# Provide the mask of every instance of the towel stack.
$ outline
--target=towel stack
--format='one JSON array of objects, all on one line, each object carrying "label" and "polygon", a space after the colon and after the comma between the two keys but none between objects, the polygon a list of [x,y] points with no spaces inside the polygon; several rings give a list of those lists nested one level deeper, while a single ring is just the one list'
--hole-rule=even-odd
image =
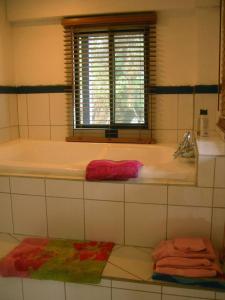
[{"label": "towel stack", "polygon": [[153,253],[153,257],[155,264],[154,271],[157,273],[169,275],[174,275],[186,277],[191,277],[195,278],[200,277],[216,277],[217,275],[222,273],[220,267],[216,261],[217,256],[211,242],[205,238],[175,238],[177,239],[163,241],[157,246]]}]

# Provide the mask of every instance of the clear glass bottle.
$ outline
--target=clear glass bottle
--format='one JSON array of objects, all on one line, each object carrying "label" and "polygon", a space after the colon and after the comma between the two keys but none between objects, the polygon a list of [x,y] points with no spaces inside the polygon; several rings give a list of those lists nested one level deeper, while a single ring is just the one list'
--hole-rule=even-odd
[{"label": "clear glass bottle", "polygon": [[199,135],[202,137],[207,137],[208,135],[208,110],[206,109],[200,109],[199,124]]}]

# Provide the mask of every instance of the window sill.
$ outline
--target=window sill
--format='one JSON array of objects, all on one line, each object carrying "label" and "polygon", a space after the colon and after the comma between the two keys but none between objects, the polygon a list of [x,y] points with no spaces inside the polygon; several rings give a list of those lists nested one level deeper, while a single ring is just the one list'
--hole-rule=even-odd
[{"label": "window sill", "polygon": [[68,142],[81,142],[100,143],[121,143],[140,144],[153,144],[154,142],[154,140],[153,139],[148,137],[140,138],[132,137],[128,138],[122,137],[124,138],[113,138],[97,137],[71,136],[69,137],[67,137],[66,140]]}]

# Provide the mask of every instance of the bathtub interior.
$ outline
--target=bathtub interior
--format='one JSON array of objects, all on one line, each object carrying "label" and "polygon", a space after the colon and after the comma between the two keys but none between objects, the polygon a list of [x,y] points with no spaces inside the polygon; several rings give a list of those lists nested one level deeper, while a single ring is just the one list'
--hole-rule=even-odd
[{"label": "bathtub interior", "polygon": [[151,178],[186,180],[193,181],[195,176],[195,160],[179,158],[175,160],[172,155],[176,149],[176,145],[167,145],[163,144],[149,145],[126,144],[86,143],[71,143],[51,141],[33,141],[17,140],[0,145],[0,172],[6,172],[27,174],[53,175],[68,176],[84,178],[85,173],[85,169],[89,161],[96,159],[100,159],[121,160],[132,159],[141,161],[144,165],[140,172],[139,177],[140,180]]}]

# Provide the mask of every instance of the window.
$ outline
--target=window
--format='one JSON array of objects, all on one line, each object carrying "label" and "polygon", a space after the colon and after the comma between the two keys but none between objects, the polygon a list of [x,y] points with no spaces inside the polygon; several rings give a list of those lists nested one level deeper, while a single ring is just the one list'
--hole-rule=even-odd
[{"label": "window", "polygon": [[148,121],[149,109],[148,105],[151,68],[151,64],[148,58],[154,59],[150,52],[153,39],[151,39],[151,32],[156,33],[152,31],[150,25],[156,23],[156,14],[152,13],[111,16],[89,17],[66,19],[62,20],[65,28],[65,40],[66,64],[68,83],[71,84],[71,88],[73,111],[73,129],[88,128],[148,128]]},{"label": "window", "polygon": [[133,30],[116,31],[90,32],[74,33],[74,57],[75,63],[74,76],[75,80],[74,84],[75,96],[75,123],[77,128],[84,127],[109,127],[113,128],[126,127],[143,127],[147,126],[147,108],[148,70],[147,66],[148,56],[148,30],[133,29]]}]

